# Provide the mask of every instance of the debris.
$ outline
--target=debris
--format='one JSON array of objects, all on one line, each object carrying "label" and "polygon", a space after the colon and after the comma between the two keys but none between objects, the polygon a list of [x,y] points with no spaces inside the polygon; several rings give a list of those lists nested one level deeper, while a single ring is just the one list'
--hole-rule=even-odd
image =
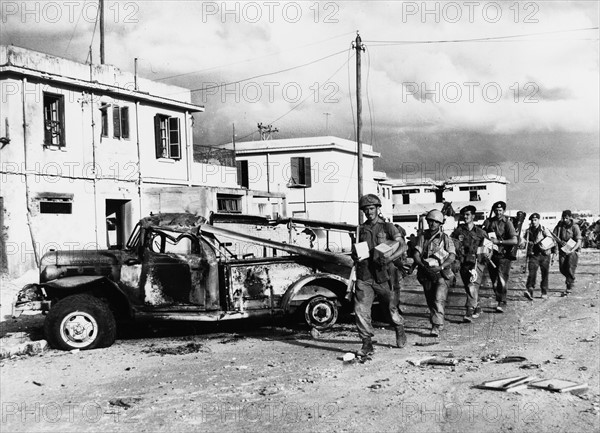
[{"label": "debris", "polygon": [[354,353],[350,352],[346,353],[342,358],[342,360],[345,362],[349,362],[353,361],[356,357]]},{"label": "debris", "polygon": [[587,383],[582,383],[574,382],[569,380],[557,379],[544,379],[529,384],[530,387],[535,388],[539,388],[554,392],[565,393],[565,392],[578,393],[585,392],[588,387]]},{"label": "debris", "polygon": [[313,339],[317,339],[321,338],[322,334],[317,328],[313,327],[311,327],[310,332],[310,334]]},{"label": "debris", "polygon": [[412,365],[417,366],[433,365],[448,366],[454,366],[458,364],[458,360],[454,358],[429,357],[428,357],[421,359],[410,359],[406,360]]},{"label": "debris", "polygon": [[499,363],[505,363],[520,362],[528,360],[525,357],[521,356],[505,356],[505,357],[498,359],[494,362]]},{"label": "debris", "polygon": [[180,355],[194,353],[201,351],[205,347],[200,343],[192,342],[187,344],[174,347],[160,348],[150,348],[142,350],[143,353],[156,353],[162,355]]},{"label": "debris", "polygon": [[529,364],[524,364],[519,367],[522,369],[536,369],[541,367],[541,364],[531,363],[527,363]]},{"label": "debris", "polygon": [[72,354],[75,354],[81,351],[79,350],[81,349],[74,349],[70,350],[71,355]]},{"label": "debris", "polygon": [[42,383],[40,383],[36,381],[32,381],[33,384],[38,386],[42,386]]},{"label": "debris", "polygon": [[142,398],[138,397],[126,397],[124,398],[118,398],[109,400],[109,405],[114,406],[116,406],[124,408],[125,410],[130,408],[136,403],[142,400]]},{"label": "debris", "polygon": [[475,385],[474,388],[497,390],[499,391],[512,392],[525,388],[528,383],[538,379],[534,376],[517,376],[515,377],[500,379],[484,382],[479,385]]},{"label": "debris", "polygon": [[434,341],[432,342],[417,342],[416,341],[415,346],[428,346],[440,344],[439,343],[438,341]]}]

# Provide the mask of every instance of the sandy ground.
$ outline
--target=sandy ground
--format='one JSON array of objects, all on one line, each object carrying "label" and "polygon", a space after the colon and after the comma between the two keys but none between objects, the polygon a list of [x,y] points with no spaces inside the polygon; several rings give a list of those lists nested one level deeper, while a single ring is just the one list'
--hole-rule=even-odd
[{"label": "sandy ground", "polygon": [[[481,290],[484,314],[472,324],[463,324],[464,290],[460,284],[449,295],[446,328],[438,340],[428,336],[428,321],[423,294],[414,277],[408,277],[401,299],[407,324],[408,344],[404,349],[393,348],[394,332],[383,324],[376,329],[376,352],[372,360],[345,364],[340,357],[360,346],[351,318],[314,340],[303,327],[291,328],[279,324],[251,323],[206,326],[199,324],[160,326],[144,324],[122,326],[118,340],[111,348],[74,353],[51,350],[43,355],[16,357],[0,361],[0,428],[1,432],[50,431],[62,432],[101,431],[232,431],[413,432],[596,432],[600,427],[600,317],[599,250],[586,250],[581,254],[577,290],[571,297],[559,297],[564,283],[555,263],[550,278],[550,298],[542,301],[537,290],[533,303],[522,296],[525,276],[521,261],[514,263],[509,288],[509,311],[505,314],[493,313],[491,290]],[[522,375],[587,382],[589,389],[578,395],[525,388],[515,393],[472,388],[483,381]],[[32,316],[0,322],[1,339],[41,339],[41,316]],[[412,362],[432,355],[449,356],[459,361],[456,366],[415,366]],[[514,355],[526,357],[526,362],[496,363],[495,359]]]}]

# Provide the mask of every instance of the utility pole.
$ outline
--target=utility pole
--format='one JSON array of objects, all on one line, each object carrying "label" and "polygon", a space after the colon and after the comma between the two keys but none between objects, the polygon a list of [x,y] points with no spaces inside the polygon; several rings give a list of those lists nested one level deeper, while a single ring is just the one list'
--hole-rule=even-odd
[{"label": "utility pole", "polygon": [[[357,165],[358,167],[357,175],[358,179],[358,201],[363,194],[363,156],[361,138],[362,119],[361,118],[362,107],[361,92],[361,51],[365,50],[358,32],[357,30],[357,35],[352,48],[356,49],[356,87],[357,109],[357,155],[358,161]],[[363,222],[363,215],[359,208],[358,213],[358,220],[359,224]]]},{"label": "utility pole", "polygon": [[271,139],[271,134],[279,132],[278,128],[273,128],[273,126],[272,125],[268,125],[264,126],[263,125],[262,123],[258,123],[258,128],[260,135],[260,140],[262,141]]},{"label": "utility pole", "polygon": [[100,62],[101,64],[105,64],[105,60],[104,39],[104,0],[99,0],[99,4],[100,24]]},{"label": "utility pole", "polygon": [[325,135],[328,135],[329,131],[328,133],[328,119],[331,114],[332,113],[326,112],[324,113],[323,113],[326,117],[326,126]]}]

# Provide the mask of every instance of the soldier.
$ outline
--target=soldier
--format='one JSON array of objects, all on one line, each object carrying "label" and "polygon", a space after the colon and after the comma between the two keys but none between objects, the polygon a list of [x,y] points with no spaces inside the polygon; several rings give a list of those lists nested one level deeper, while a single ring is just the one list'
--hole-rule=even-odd
[{"label": "soldier", "polygon": [[483,225],[483,230],[487,232],[488,236],[492,243],[496,245],[491,258],[488,262],[488,269],[497,301],[496,311],[502,313],[505,311],[507,303],[507,286],[511,264],[511,246],[516,245],[518,241],[517,233],[510,219],[504,215],[506,208],[506,203],[502,201],[497,201],[492,208],[495,216],[487,219]]},{"label": "soldier", "polygon": [[562,219],[557,225],[553,232],[562,245],[572,240],[575,242],[574,246],[570,249],[561,248],[559,251],[559,267],[560,271],[566,278],[566,289],[561,295],[566,296],[572,292],[575,282],[575,273],[578,262],[578,255],[577,250],[581,247],[582,241],[581,233],[579,227],[573,221],[571,210],[564,210],[562,213]]},{"label": "soldier", "polygon": [[426,218],[429,228],[420,233],[418,237],[414,255],[414,260],[418,267],[417,278],[422,285],[430,312],[430,319],[432,326],[430,335],[438,336],[443,329],[445,304],[448,290],[447,280],[451,279],[453,275],[450,268],[455,258],[455,246],[449,236],[444,233],[441,227],[444,222],[444,217],[441,211],[434,209],[427,213]]},{"label": "soldier", "polygon": [[481,313],[481,308],[479,305],[479,288],[483,277],[484,265],[483,257],[478,257],[478,248],[483,245],[483,240],[487,237],[485,231],[474,225],[474,220],[476,212],[476,207],[469,205],[464,207],[459,211],[465,223],[459,225],[452,234],[452,239],[456,242],[457,257],[460,262],[460,274],[466,293],[466,313],[463,319],[466,322],[472,322],[472,320],[479,317]]},{"label": "soldier", "polygon": [[529,218],[531,222],[530,226],[525,233],[525,237],[527,252],[527,261],[528,275],[526,285],[526,291],[523,293],[526,298],[533,300],[533,293],[536,283],[536,279],[538,268],[541,270],[541,298],[546,300],[548,289],[548,279],[550,264],[551,251],[554,244],[551,232],[540,224],[540,215],[534,212]]},{"label": "soldier", "polygon": [[[404,329],[404,320],[398,310],[398,300],[397,293],[392,288],[391,274],[396,270],[393,263],[402,254],[401,243],[401,235],[393,224],[385,222],[379,212],[381,205],[380,199],[375,194],[367,194],[359,199],[359,207],[364,212],[366,220],[359,228],[359,242],[367,242],[369,249],[369,257],[359,262],[353,252],[356,263],[356,285],[354,297],[354,309],[358,331],[362,341],[362,348],[357,352],[357,356],[367,356],[374,352],[372,341],[374,332],[371,321],[371,310],[375,295],[379,297],[383,305],[387,307],[388,312],[395,330],[397,347],[402,348],[406,343],[406,337]],[[391,240],[398,241],[399,245],[389,256],[381,256],[377,259],[374,258],[374,250],[376,246]]]}]

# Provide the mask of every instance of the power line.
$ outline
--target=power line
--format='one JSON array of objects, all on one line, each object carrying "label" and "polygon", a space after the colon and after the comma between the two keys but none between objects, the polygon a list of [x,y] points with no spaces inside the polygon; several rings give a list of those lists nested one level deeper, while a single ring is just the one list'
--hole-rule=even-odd
[{"label": "power line", "polygon": [[288,50],[282,50],[274,52],[258,57],[254,57],[247,59],[231,63],[208,68],[203,69],[196,71],[188,72],[165,77],[153,79],[156,81],[159,81],[204,72],[212,70],[224,68],[230,66],[262,59],[284,52],[289,52],[298,49],[327,42],[353,33],[354,32],[348,32],[343,34],[329,38],[319,41],[295,47]]},{"label": "power line", "polygon": [[236,84],[253,79],[259,78],[286,72],[307,66],[338,55],[346,51],[345,49],[341,51],[337,52],[304,64],[299,65],[281,70],[254,76],[235,81],[212,86],[189,90],[191,92],[204,91],[224,87],[228,85]]},{"label": "power line", "polygon": [[[598,30],[600,27],[592,27],[588,28],[584,28],[567,30],[559,30],[553,31],[511,35],[480,38],[461,39],[443,40],[432,40],[420,41],[410,40],[388,41],[365,41],[371,44],[371,46],[398,45],[430,44],[445,43],[479,42],[495,41],[522,37],[564,33],[594,30]],[[522,41],[521,39],[516,41]]]},{"label": "power line", "polygon": [[[269,123],[271,125],[280,120],[298,108],[307,100],[313,95],[309,93],[309,95],[285,113]],[[319,90],[326,84],[349,62],[352,57],[350,56],[337,70],[326,79],[324,80],[323,84],[320,85],[318,89]],[[237,139],[236,142],[240,142],[244,139],[254,134],[257,131],[253,131]],[[228,143],[223,143],[217,147],[221,146]]]}]

